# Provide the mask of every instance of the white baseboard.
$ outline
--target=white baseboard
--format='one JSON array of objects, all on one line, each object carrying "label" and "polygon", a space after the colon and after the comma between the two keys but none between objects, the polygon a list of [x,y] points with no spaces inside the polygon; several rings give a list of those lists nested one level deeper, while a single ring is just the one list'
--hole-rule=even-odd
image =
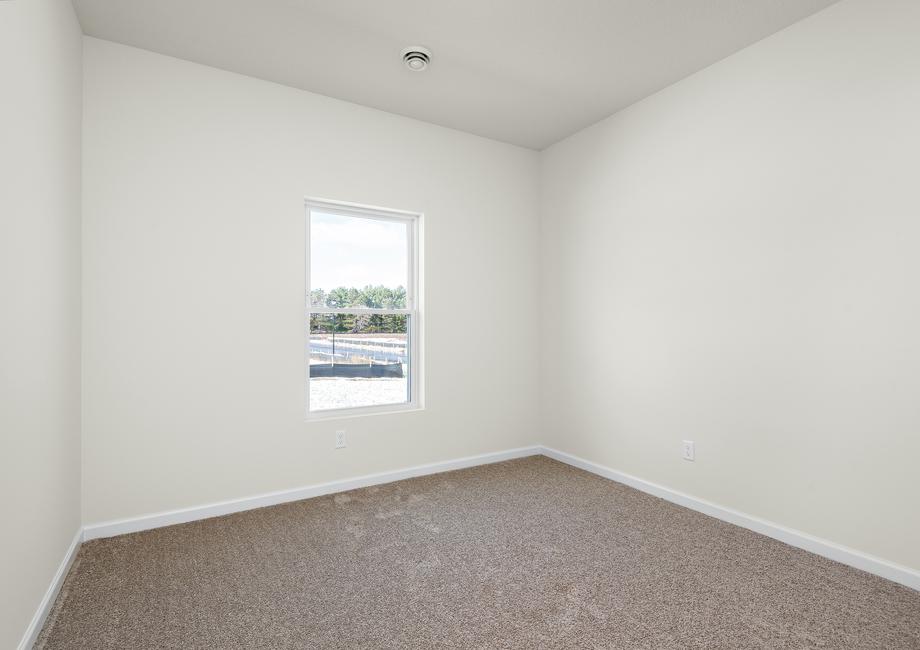
[{"label": "white baseboard", "polygon": [[555,449],[543,446],[541,450],[543,455],[631,487],[671,502],[750,530],[785,543],[920,591],[920,572],[794,529],[750,515],[656,484]]},{"label": "white baseboard", "polygon": [[151,514],[125,519],[86,525],[83,530],[84,540],[102,538],[219,516],[269,506],[422,476],[540,454],[541,446],[531,446],[434,463],[287,490],[176,510]]},{"label": "white baseboard", "polygon": [[18,646],[18,650],[30,650],[34,644],[52,607],[76,555],[83,538],[83,531],[79,529],[70,544],[55,574]]}]

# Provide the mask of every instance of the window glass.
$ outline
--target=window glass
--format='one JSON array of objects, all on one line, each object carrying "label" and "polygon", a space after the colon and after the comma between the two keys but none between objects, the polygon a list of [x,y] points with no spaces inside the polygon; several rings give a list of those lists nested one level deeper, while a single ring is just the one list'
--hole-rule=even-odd
[{"label": "window glass", "polygon": [[307,311],[308,409],[310,413],[415,403],[414,386],[413,324],[418,317],[412,298],[417,269],[413,267],[416,257],[413,247],[416,236],[417,220],[400,215],[379,214],[308,206],[309,250]]},{"label": "window glass", "polygon": [[310,340],[310,405],[313,410],[321,410],[405,403],[410,402],[408,368],[408,315],[316,314],[311,317]]},{"label": "window glass", "polygon": [[[315,210],[311,212],[310,253],[311,295],[328,295],[335,290],[344,291],[369,287],[381,287],[393,291],[401,288],[404,293],[408,283],[408,226],[407,222],[362,217],[344,216]],[[349,304],[340,306],[366,306]]]}]

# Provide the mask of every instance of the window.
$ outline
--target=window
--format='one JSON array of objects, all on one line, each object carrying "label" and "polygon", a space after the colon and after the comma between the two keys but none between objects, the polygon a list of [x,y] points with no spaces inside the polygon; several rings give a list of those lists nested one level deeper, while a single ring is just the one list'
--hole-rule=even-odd
[{"label": "window", "polygon": [[308,200],[306,204],[307,236],[306,356],[307,364],[307,414],[309,418],[412,409],[420,406],[420,358],[421,322],[417,291],[419,283],[418,252],[419,215],[402,212],[321,201]]}]

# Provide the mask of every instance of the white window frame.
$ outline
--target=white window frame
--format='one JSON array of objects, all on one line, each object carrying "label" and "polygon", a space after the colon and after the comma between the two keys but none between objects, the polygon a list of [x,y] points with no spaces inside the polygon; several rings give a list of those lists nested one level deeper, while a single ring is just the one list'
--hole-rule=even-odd
[{"label": "white window frame", "polygon": [[[305,299],[305,412],[307,421],[422,410],[424,368],[423,359],[423,332],[421,256],[422,227],[423,217],[421,213],[308,197],[305,201]],[[408,401],[404,403],[330,409],[310,411],[310,319],[313,314],[347,314],[351,313],[372,314],[403,314],[408,316]],[[405,309],[351,308],[314,307],[311,303],[311,214],[313,210],[341,216],[381,220],[406,224],[408,236],[407,248],[408,266]]]}]

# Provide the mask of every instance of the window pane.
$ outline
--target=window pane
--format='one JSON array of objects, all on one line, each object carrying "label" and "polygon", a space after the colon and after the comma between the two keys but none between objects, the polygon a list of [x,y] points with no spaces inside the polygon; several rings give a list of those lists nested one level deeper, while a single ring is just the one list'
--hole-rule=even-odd
[{"label": "window pane", "polygon": [[[310,212],[310,258],[311,302],[314,306],[351,307],[406,308],[405,295],[408,284],[408,224],[404,222],[330,214],[315,209]],[[402,304],[393,304],[401,299]]]},{"label": "window pane", "polygon": [[405,403],[409,403],[409,315],[349,314],[312,314],[310,320],[309,356],[310,360],[310,411]]}]

